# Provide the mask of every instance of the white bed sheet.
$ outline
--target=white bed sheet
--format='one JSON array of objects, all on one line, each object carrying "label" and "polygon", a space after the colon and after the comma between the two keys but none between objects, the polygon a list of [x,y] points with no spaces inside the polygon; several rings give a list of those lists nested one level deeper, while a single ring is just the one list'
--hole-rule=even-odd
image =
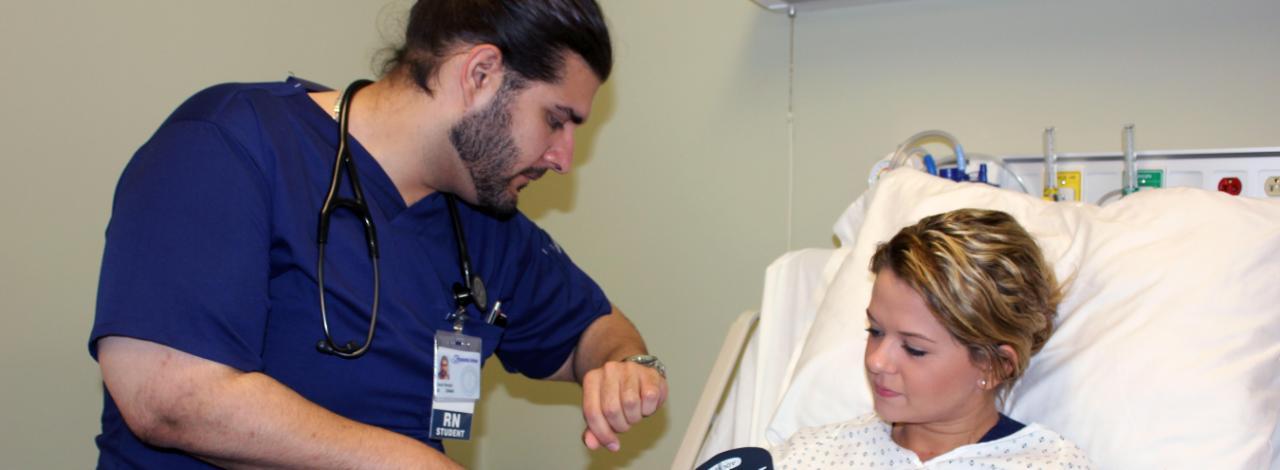
[{"label": "white bed sheet", "polygon": [[722,451],[739,447],[765,447],[764,431],[782,394],[783,378],[789,374],[815,315],[823,291],[834,275],[839,263],[847,257],[848,249],[813,249],[789,251],[767,267],[759,322],[749,339],[722,408],[715,418],[696,461],[703,462]]}]

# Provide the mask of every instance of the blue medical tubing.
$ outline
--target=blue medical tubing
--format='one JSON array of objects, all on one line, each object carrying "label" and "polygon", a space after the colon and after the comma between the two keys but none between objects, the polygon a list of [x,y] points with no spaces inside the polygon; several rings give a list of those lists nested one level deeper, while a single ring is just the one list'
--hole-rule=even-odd
[{"label": "blue medical tubing", "polygon": [[923,158],[923,162],[928,173],[935,176],[939,174],[937,165],[935,160],[931,154],[925,154]]}]

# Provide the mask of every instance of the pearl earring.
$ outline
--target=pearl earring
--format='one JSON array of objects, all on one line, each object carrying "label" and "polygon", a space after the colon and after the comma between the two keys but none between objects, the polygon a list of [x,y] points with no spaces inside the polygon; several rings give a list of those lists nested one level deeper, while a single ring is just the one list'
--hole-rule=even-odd
[{"label": "pearl earring", "polygon": [[982,389],[986,389],[987,387],[987,381],[984,377],[984,379],[979,379],[978,384]]}]

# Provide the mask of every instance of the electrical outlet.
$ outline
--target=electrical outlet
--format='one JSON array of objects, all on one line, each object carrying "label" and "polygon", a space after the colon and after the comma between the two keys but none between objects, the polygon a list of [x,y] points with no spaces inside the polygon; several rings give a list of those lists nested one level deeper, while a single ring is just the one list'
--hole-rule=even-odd
[{"label": "electrical outlet", "polygon": [[1266,179],[1264,185],[1265,194],[1270,197],[1280,197],[1280,176],[1272,176],[1267,178]]}]

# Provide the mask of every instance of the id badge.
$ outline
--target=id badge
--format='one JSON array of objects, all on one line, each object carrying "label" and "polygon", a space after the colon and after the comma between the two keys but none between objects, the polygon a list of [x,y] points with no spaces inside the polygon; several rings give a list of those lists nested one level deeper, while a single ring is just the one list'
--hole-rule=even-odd
[{"label": "id badge", "polygon": [[466,440],[470,438],[471,423],[475,405],[480,395],[481,367],[481,339],[453,331],[437,331],[435,335],[435,352],[433,382],[433,396],[429,437],[435,439],[451,439]]}]

